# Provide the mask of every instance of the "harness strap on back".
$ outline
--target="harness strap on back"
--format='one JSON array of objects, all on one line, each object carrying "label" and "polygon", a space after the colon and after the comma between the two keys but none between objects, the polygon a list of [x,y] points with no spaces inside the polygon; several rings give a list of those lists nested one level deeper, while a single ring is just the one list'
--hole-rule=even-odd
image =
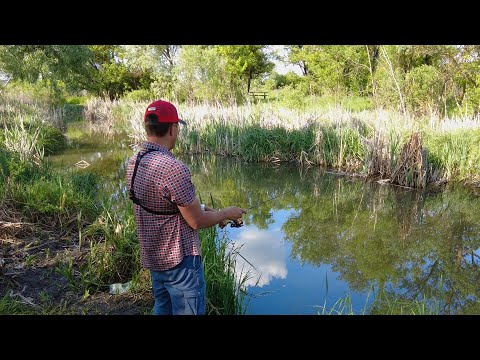
[{"label": "harness strap on back", "polygon": [[172,211],[158,211],[152,210],[141,204],[139,199],[135,196],[134,188],[133,183],[134,185],[134,179],[135,179],[139,164],[141,159],[147,154],[154,151],[160,151],[158,150],[149,148],[147,151],[142,154],[138,153],[137,156],[134,169],[132,176],[129,192],[129,197],[133,202],[133,203],[138,205],[148,212],[157,215],[171,215],[178,214],[180,210]]}]

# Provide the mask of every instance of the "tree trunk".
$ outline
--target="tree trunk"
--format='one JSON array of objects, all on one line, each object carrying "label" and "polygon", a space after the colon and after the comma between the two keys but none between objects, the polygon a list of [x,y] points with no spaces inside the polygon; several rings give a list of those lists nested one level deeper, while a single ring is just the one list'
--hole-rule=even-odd
[{"label": "tree trunk", "polygon": [[251,70],[248,75],[247,89],[247,93],[251,92],[250,91],[251,85],[252,75],[253,77],[252,72],[252,70]]},{"label": "tree trunk", "polygon": [[375,79],[374,79],[372,63],[369,51],[368,45],[366,45],[366,49],[369,63],[369,71],[371,76],[372,88],[372,92],[374,100],[375,106],[376,108],[377,106],[376,87]]}]

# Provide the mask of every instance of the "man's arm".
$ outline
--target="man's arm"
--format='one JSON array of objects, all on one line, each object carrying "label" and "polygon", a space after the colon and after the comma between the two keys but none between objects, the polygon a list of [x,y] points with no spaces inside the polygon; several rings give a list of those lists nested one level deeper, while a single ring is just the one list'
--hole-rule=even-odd
[{"label": "man's arm", "polygon": [[202,211],[200,203],[197,197],[195,197],[194,201],[190,204],[186,206],[177,206],[188,225],[194,229],[198,229],[207,228],[226,221],[227,220],[235,220],[241,218],[245,212],[247,211],[234,205],[218,211],[206,207],[206,211]]}]

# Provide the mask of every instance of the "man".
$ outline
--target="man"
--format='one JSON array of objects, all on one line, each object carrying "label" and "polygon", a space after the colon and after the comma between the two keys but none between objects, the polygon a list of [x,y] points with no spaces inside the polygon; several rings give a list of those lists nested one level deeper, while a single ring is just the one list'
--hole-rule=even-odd
[{"label": "man", "polygon": [[134,201],[134,210],[140,247],[141,266],[150,270],[154,299],[153,315],[182,314],[205,314],[205,295],[206,288],[203,269],[198,229],[211,227],[216,225],[225,226],[227,220],[239,220],[246,211],[239,207],[233,206],[217,211],[201,204],[195,194],[195,188],[191,181],[191,175],[186,165],[175,158],[170,151],[175,145],[180,129],[180,124],[187,125],[178,116],[175,106],[168,101],[158,100],[148,106],[144,115],[144,120],[147,138],[140,152],[129,160],[126,177],[131,199]]}]

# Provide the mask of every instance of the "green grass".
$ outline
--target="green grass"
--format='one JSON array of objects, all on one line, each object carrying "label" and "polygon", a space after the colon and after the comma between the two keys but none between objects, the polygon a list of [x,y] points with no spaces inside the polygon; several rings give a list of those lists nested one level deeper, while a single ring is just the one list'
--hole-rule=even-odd
[{"label": "green grass", "polygon": [[428,151],[430,162],[437,168],[442,169],[447,180],[454,179],[464,180],[469,179],[475,179],[480,180],[480,129],[460,129],[447,132],[435,133],[428,133],[426,139],[426,144]]},{"label": "green grass", "polygon": [[[53,173],[46,176],[42,174],[42,170],[40,167],[36,173],[35,169],[31,170],[32,176],[29,180],[22,178],[23,181],[12,182],[8,189],[9,197],[18,209],[28,216],[34,218],[41,217],[45,217],[57,220],[64,224],[69,223],[76,218],[78,213],[82,212],[86,220],[91,221],[99,214],[95,190],[97,180],[85,181],[85,175],[74,173],[63,175]],[[16,179],[20,180],[17,175]]]},{"label": "green grass", "polygon": [[248,278],[235,272],[235,265],[236,253],[232,252],[228,245],[228,239],[219,237],[216,228],[210,228],[201,230],[201,245],[204,262],[204,269],[207,292],[207,314],[220,315],[232,315],[245,314],[247,310],[244,301],[245,294],[243,285]]},{"label": "green grass", "polygon": [[40,292],[39,294],[38,301],[28,298],[26,298],[21,295],[10,291],[8,291],[4,296],[0,298],[0,315],[71,315],[76,313],[69,309],[69,305],[67,301],[55,301],[45,292]]},{"label": "green grass", "polygon": [[[301,103],[294,106],[275,97],[273,93],[270,100],[239,106],[208,105],[202,104],[192,105],[178,104],[179,115],[187,120],[188,125],[182,129],[174,152],[179,154],[202,153],[241,157],[247,161],[280,162],[292,161],[301,164],[320,165],[353,173],[376,176],[375,171],[381,169],[384,176],[392,174],[402,148],[412,133],[420,131],[424,140],[423,147],[429,155],[429,181],[447,180],[458,181],[479,179],[478,154],[478,137],[479,125],[473,120],[443,119],[408,116],[395,112],[380,109],[374,110],[370,99],[358,97],[299,97],[291,101]],[[100,129],[112,127],[126,129],[137,144],[145,139],[142,119],[145,103],[128,100],[110,103],[90,100],[90,113],[95,114],[96,126]],[[461,142],[464,138],[462,132],[466,134],[466,142]]]}]

